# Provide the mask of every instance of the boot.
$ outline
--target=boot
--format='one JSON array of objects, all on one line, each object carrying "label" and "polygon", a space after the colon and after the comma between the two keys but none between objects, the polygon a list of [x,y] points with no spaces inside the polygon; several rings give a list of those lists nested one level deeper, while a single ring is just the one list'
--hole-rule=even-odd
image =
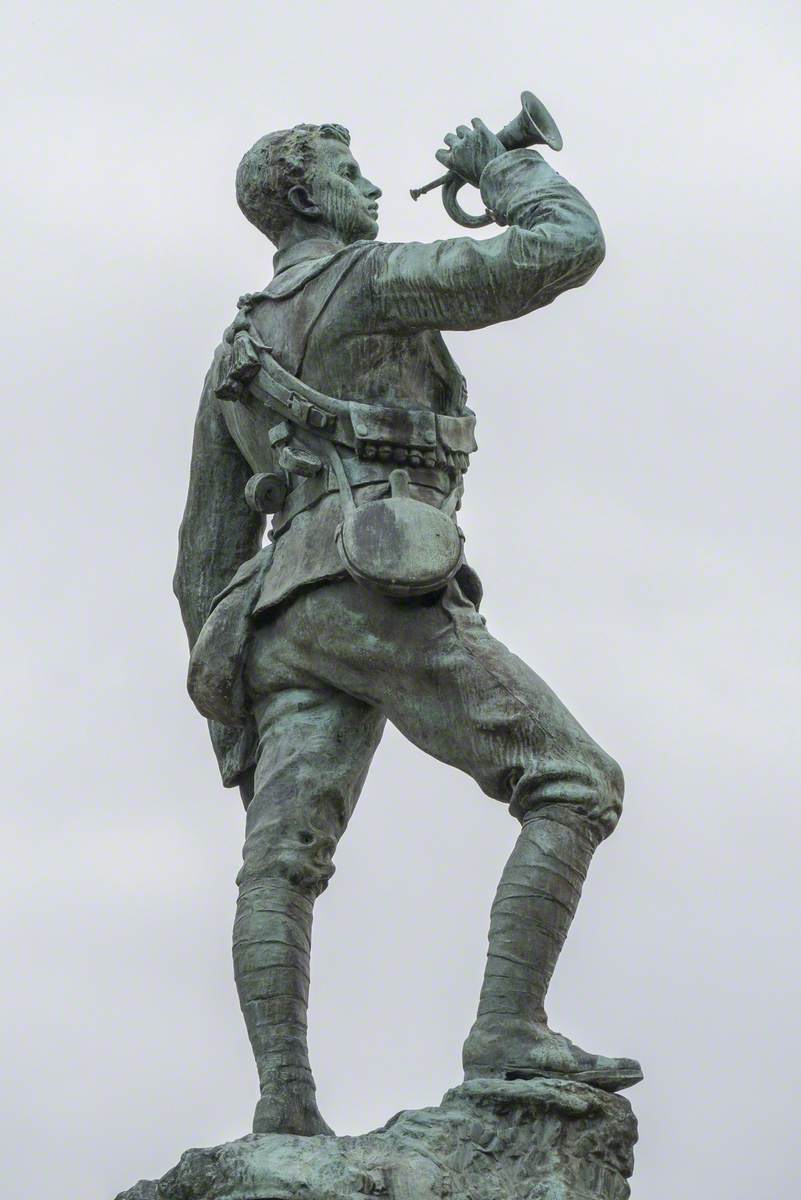
[{"label": "boot", "polygon": [[307,1136],[334,1135],[319,1113],[307,1047],[307,1016],[313,900],[281,878],[274,878],[260,884],[240,888],[233,940],[234,973],[242,1011],[258,1070],[261,1093],[252,1127],[255,1133],[283,1133]]},{"label": "boot", "polygon": [[579,901],[581,891],[598,838],[568,810],[564,815],[554,808],[525,822],[501,879],[491,913],[488,956],[477,1018],[463,1049],[464,1078],[491,1077],[510,1079],[545,1077],[570,1078],[611,1092],[633,1085],[642,1079],[641,1067],[634,1060],[609,1058],[588,1053],[548,1027],[544,1004],[547,988]]}]

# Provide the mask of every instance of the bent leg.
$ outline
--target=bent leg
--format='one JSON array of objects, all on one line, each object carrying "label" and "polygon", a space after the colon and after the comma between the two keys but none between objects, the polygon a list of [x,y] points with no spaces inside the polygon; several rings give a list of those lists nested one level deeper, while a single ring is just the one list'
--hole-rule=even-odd
[{"label": "bent leg", "polygon": [[613,829],[620,811],[622,777],[618,766],[600,748],[539,676],[488,632],[482,618],[453,583],[442,600],[398,601],[366,590],[348,581],[321,587],[299,598],[274,620],[276,649],[270,661],[270,671],[291,669],[312,686],[330,686],[379,707],[404,735],[426,752],[470,774],[488,795],[508,804],[517,818],[556,804],[567,809],[600,840]]},{"label": "bent leg", "polygon": [[[469,771],[489,794],[506,801],[523,826],[500,881],[491,912],[487,960],[476,1021],[466,1042],[463,1055],[466,1077],[498,1076],[512,1078],[546,1075],[565,1076],[614,1091],[638,1082],[642,1076],[639,1063],[587,1053],[548,1027],[545,1005],[547,989],[578,904],[593,852],[618,823],[623,799],[623,778],[619,766],[594,742],[541,678],[489,634],[472,606],[458,592],[446,601],[453,622],[452,633],[434,656],[456,681],[447,742],[436,722],[425,731],[423,745],[447,747],[449,760]],[[445,677],[430,663],[434,687],[441,695]],[[388,708],[390,718],[406,725],[410,714]],[[416,740],[421,735],[412,717]]]},{"label": "bent leg", "polygon": [[523,826],[502,876],[492,908],[487,960],[476,1021],[463,1050],[466,1077],[562,1075],[614,1091],[639,1081],[642,1072],[634,1061],[588,1054],[548,1028],[545,1006],[546,991],[578,904],[591,858],[600,841],[614,829],[620,814],[624,782],[618,765],[594,742],[542,680],[489,634],[473,608],[457,593],[446,599],[452,629],[431,642],[423,688],[413,706],[389,696],[385,702],[389,718],[424,748],[469,772],[490,795],[506,801]]},{"label": "bent leg", "polygon": [[258,1069],[261,1094],[254,1121],[254,1132],[282,1132],[308,1135],[331,1132],[318,1112],[307,1046],[307,1015],[313,902],[333,875],[333,853],[353,811],[384,726],[384,715],[364,703],[331,689],[283,688],[254,701],[260,740],[254,792],[248,808],[233,948],[235,977],[241,1006]]}]

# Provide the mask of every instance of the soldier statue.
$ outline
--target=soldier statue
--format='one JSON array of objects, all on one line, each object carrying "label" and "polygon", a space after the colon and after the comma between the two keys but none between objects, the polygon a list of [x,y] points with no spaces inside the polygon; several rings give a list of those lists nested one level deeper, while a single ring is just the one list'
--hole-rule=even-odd
[{"label": "soldier statue", "polygon": [[544,1011],[547,988],[577,906],[592,854],[618,821],[623,793],[622,772],[536,674],[489,633],[480,611],[481,583],[465,560],[457,516],[474,437],[465,383],[441,335],[521,318],[589,280],[604,258],[604,239],[593,208],[530,144],[547,139],[503,137],[477,119],[447,135],[436,156],[459,186],[472,183],[501,231],[485,240],[464,236],[426,244],[377,242],[380,189],[362,174],[343,126],[303,124],[264,136],[244,155],[236,174],[236,198],[245,217],[276,246],[273,278],[263,291],[243,296],[205,380],[196,425],[175,585],[190,643],[189,694],[209,724],[225,786],[239,785],[247,812],[233,946],[236,985],[261,1084],[253,1125],[255,1133],[331,1134],[318,1109],[306,1045],[312,908],[334,872],[333,855],[351,817],[387,719],[419,748],[472,776],[486,795],[507,805],[521,828],[492,905],[487,960],[477,1016],[462,1051],[466,1079],[558,1077],[617,1092],[643,1077],[636,1061],[590,1054],[550,1028]]}]

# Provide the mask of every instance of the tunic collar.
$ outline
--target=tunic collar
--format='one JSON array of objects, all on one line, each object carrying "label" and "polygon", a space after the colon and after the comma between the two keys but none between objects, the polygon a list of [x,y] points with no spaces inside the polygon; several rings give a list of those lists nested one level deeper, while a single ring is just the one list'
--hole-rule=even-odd
[{"label": "tunic collar", "polygon": [[279,250],[274,256],[273,260],[274,274],[277,275],[288,269],[301,263],[329,256],[344,248],[344,243],[335,240],[324,238],[308,238],[284,250]]}]

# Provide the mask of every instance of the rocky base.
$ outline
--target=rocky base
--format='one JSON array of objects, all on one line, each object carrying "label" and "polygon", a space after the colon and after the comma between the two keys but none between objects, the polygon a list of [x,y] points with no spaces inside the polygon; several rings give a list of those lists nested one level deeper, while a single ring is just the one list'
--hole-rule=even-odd
[{"label": "rocky base", "polygon": [[621,1097],[564,1080],[495,1081],[479,1079],[448,1091],[440,1107],[400,1112],[382,1129],[357,1137],[299,1137],[284,1135],[252,1135],[214,1148],[189,1150],[160,1181],[142,1181],[115,1200],[358,1200],[361,1196],[396,1200],[626,1200],[638,1125],[628,1102]]}]

